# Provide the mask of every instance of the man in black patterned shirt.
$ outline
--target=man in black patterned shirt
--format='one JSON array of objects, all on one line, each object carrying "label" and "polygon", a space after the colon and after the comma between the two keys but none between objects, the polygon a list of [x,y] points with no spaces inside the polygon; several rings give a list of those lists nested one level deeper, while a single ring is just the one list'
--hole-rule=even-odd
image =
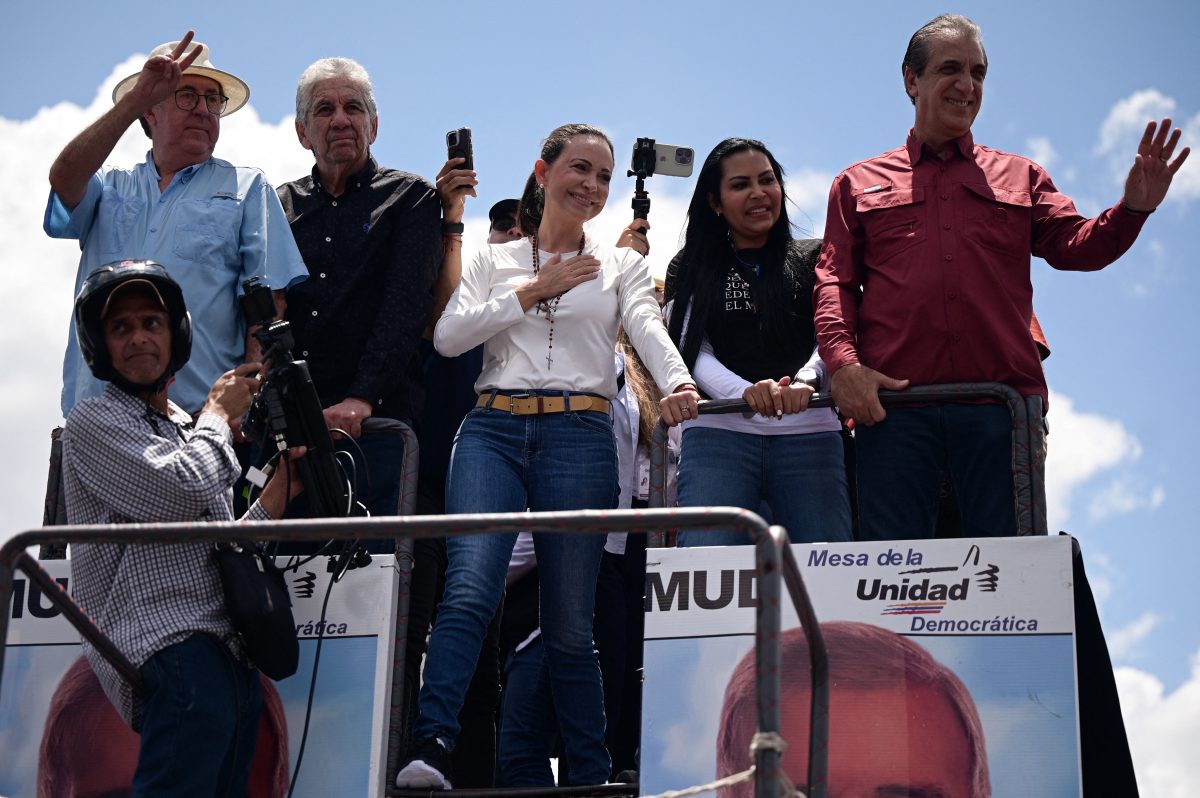
[{"label": "man in black patterned shirt", "polygon": [[330,429],[343,431],[358,442],[345,448],[365,456],[370,483],[365,485],[362,462],[357,463],[357,494],[373,515],[396,515],[399,501],[399,479],[404,447],[398,434],[361,432],[366,418],[383,417],[410,423],[421,414],[424,397],[417,346],[434,304],[431,292],[441,261],[441,207],[432,184],[415,175],[378,166],[368,151],[378,132],[377,108],[369,76],[361,64],[346,58],[326,58],[311,64],[302,75],[297,88],[296,129],[301,144],[314,153],[315,165],[310,176],[279,186],[278,192],[311,278],[288,292],[287,316],[296,338],[295,355],[307,361]]},{"label": "man in black patterned shirt", "polygon": [[[218,378],[195,421],[167,398],[167,384],[191,354],[191,324],[180,288],[161,265],[148,261],[129,261],[101,266],[85,280],[75,307],[76,330],[82,357],[97,378],[107,382],[101,395],[75,404],[63,432],[63,467],[69,524],[232,521],[232,486],[241,471],[233,450],[230,423],[245,413],[258,386],[259,363],[244,364]],[[258,670],[246,662],[242,646],[230,623],[210,543],[124,545],[95,543],[73,546],[73,595],[140,674],[144,688],[140,696],[85,639],[82,648],[103,689],[128,724],[141,735],[133,795],[243,795],[254,750],[261,698]],[[299,479],[271,479],[245,518],[260,521],[283,515],[288,484],[298,493]]]}]

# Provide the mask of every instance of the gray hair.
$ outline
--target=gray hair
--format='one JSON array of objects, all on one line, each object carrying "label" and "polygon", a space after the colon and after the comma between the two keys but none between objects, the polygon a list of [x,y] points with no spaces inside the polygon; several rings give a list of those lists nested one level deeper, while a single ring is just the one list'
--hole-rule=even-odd
[{"label": "gray hair", "polygon": [[303,126],[307,121],[316,85],[324,81],[336,78],[345,78],[357,86],[361,93],[367,108],[369,119],[373,123],[377,116],[377,106],[369,73],[362,65],[353,59],[338,57],[321,59],[310,65],[300,76],[296,93],[296,118]]},{"label": "gray hair", "polygon": [[[923,75],[931,56],[932,40],[938,36],[959,34],[968,36],[978,43],[984,56],[984,65],[988,64],[983,42],[981,28],[967,17],[954,14],[942,14],[929,21],[912,35],[902,63],[902,75],[909,69],[918,77]],[[908,94],[906,87],[906,94],[915,106],[917,99]]]}]

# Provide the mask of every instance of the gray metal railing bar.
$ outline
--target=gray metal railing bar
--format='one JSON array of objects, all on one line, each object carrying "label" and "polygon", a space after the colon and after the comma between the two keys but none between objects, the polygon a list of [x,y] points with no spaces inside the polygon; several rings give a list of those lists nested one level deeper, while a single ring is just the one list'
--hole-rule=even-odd
[{"label": "gray metal railing bar", "polygon": [[[817,622],[784,529],[770,527],[755,513],[736,507],[656,509],[347,519],[322,519],[247,523],[178,524],[102,526],[67,526],[27,531],[10,539],[0,550],[0,680],[2,684],[14,571],[19,570],[33,578],[77,629],[90,628],[89,636],[102,652],[113,653],[116,649],[26,551],[27,546],[56,542],[144,543],[149,542],[208,542],[225,539],[315,541],[392,535],[405,538],[520,531],[559,532],[582,535],[616,528],[639,533],[662,527],[735,528],[748,532],[757,543],[759,594],[756,625],[757,684],[760,731],[780,732],[780,646],[782,585],[785,581],[810,640],[810,649],[825,657]],[[766,748],[757,752],[756,796],[778,795],[780,752]],[[825,746],[810,747],[810,781],[825,770]],[[113,661],[127,677],[137,673],[119,654]],[[818,668],[814,667],[813,696],[819,695]]]},{"label": "gray metal railing bar", "polygon": [[[781,720],[780,702],[782,654],[780,640],[782,625],[781,584],[782,550],[790,545],[786,531],[781,527],[773,526],[754,535],[759,584],[759,592],[756,610],[756,679],[758,732],[780,734]],[[755,798],[778,798],[782,752],[772,748],[759,748],[755,754]]]},{"label": "gray metal railing bar", "polygon": [[[143,543],[154,542],[195,543],[235,539],[243,541],[324,541],[333,539],[438,537],[520,531],[591,533],[618,529],[641,532],[656,528],[681,526],[739,528],[755,537],[766,532],[767,525],[758,515],[740,508],[684,508],[531,513],[288,520],[261,522],[239,522],[61,526],[31,530],[14,535],[0,549],[0,681],[2,685],[15,570],[20,570],[36,580],[41,567],[25,552],[28,547],[48,543]],[[109,660],[126,674],[131,666],[123,657]],[[55,592],[47,590],[47,595],[71,601],[54,582]],[[73,623],[86,618],[80,614],[66,616]],[[103,652],[107,648],[102,643],[97,648]],[[108,640],[101,633],[96,639]]]},{"label": "gray metal railing bar", "polygon": [[808,642],[810,657],[810,724],[807,791],[807,798],[826,798],[828,791],[828,745],[830,729],[830,687],[828,654],[819,622],[808,594],[793,550],[786,538],[782,551],[783,579],[789,593]]},{"label": "gray metal railing bar", "polygon": [[[1043,434],[1041,396],[1023,397],[1013,387],[1000,383],[951,383],[911,387],[903,391],[881,391],[878,398],[885,407],[927,403],[959,402],[990,398],[1001,400],[1007,405],[1013,420],[1011,465],[1014,482],[1014,501],[1018,535],[1043,535],[1047,533],[1044,486],[1038,476],[1042,471]],[[660,421],[652,436],[649,503],[652,508],[665,505],[666,489],[667,426]],[[699,414],[750,413],[749,406],[741,399],[702,400],[698,408]],[[836,406],[830,393],[817,393],[810,398],[809,408],[826,408]],[[661,539],[652,538],[649,544],[661,546]]]},{"label": "gray metal railing bar", "polygon": [[[36,584],[43,594],[66,618],[102,655],[130,685],[135,694],[142,695],[144,688],[139,672],[71,598],[57,581],[52,578],[26,551],[20,551],[14,564]],[[0,645],[0,674],[2,674],[2,663],[4,647]],[[4,612],[10,612],[9,606],[5,604]],[[1,625],[7,630],[7,623]]]}]

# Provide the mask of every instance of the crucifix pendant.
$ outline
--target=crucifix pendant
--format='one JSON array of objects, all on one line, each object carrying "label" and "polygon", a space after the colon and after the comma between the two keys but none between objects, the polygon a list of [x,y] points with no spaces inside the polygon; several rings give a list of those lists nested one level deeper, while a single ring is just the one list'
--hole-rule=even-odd
[{"label": "crucifix pendant", "polygon": [[546,359],[547,364],[547,368],[550,369],[553,361],[550,352],[548,352]]}]

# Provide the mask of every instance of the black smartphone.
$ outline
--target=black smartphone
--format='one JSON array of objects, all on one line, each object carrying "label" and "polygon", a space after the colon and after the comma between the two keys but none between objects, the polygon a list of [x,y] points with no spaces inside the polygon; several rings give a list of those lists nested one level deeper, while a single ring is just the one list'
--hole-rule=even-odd
[{"label": "black smartphone", "polygon": [[456,169],[474,170],[471,128],[467,127],[463,127],[446,133],[447,154],[448,159],[465,158],[465,163],[457,165]]}]

